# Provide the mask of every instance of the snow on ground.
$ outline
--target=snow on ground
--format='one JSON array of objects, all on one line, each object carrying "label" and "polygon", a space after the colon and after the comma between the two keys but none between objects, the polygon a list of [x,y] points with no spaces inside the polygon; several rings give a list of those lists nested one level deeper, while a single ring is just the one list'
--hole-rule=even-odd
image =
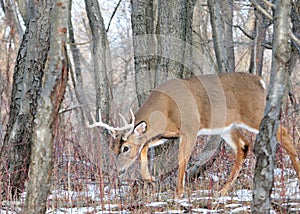
[{"label": "snow on ground", "polygon": [[[126,183],[118,189],[114,189],[108,186],[104,188],[103,198],[100,194],[99,186],[95,184],[88,184],[85,191],[79,192],[64,190],[54,190],[49,197],[49,204],[46,214],[64,214],[83,213],[87,214],[106,213],[137,213],[140,209],[144,213],[208,213],[251,213],[252,191],[247,189],[238,189],[233,191],[227,196],[218,196],[216,191],[210,190],[199,190],[191,192],[184,198],[179,200],[174,198],[173,191],[154,194],[144,197],[139,197],[131,192],[130,186]],[[275,182],[272,196],[276,210],[276,206],[280,205],[280,209],[284,209],[284,213],[300,213],[300,193],[299,182],[297,178],[291,178],[281,182]],[[23,194],[21,201],[14,202],[2,201],[2,205],[0,210],[0,214],[15,214],[21,212],[21,208],[24,204],[25,194]],[[278,176],[285,174],[280,169],[275,169],[275,175]],[[277,213],[274,209],[272,213]],[[133,198],[135,195],[137,199]]]}]

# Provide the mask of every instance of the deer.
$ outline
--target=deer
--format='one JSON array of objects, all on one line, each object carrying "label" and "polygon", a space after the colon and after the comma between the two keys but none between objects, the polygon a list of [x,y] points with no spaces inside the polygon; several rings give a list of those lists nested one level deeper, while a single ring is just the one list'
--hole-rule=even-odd
[{"label": "deer", "polygon": [[[196,142],[197,137],[201,135],[219,135],[232,149],[235,154],[235,160],[228,178],[220,192],[222,195],[226,194],[233,183],[237,178],[245,160],[250,145],[243,135],[242,130],[245,130],[257,134],[263,117],[264,109],[266,104],[267,86],[263,79],[259,76],[243,72],[236,72],[225,74],[211,74],[191,77],[184,79],[171,79],[157,86],[151,93],[148,98],[135,114],[131,111],[131,123],[127,123],[124,117],[121,116],[126,126],[119,128],[115,128],[104,123],[100,120],[99,122],[94,121],[90,127],[94,127],[98,126],[106,128],[116,139],[113,149],[117,155],[117,167],[120,173],[124,173],[139,156],[141,161],[140,170],[142,177],[145,181],[155,181],[155,179],[150,173],[148,167],[148,148],[162,144],[168,139],[179,138],[180,143],[178,153],[178,174],[176,188],[176,197],[180,198],[185,193],[185,174],[187,165]],[[293,144],[286,128],[280,125],[277,131],[276,136],[279,143],[286,151],[290,159],[300,180],[300,163],[295,146]]]}]

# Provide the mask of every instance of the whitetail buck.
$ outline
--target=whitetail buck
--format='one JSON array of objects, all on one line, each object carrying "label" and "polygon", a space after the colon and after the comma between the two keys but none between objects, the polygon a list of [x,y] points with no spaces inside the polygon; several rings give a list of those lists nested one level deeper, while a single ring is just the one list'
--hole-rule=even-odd
[{"label": "whitetail buck", "polygon": [[[93,126],[102,126],[110,130],[114,135],[116,131],[130,129],[116,142],[114,150],[118,155],[117,162],[119,171],[125,171],[140,155],[141,161],[141,172],[143,179],[150,181],[155,179],[150,174],[148,170],[147,159],[147,154],[148,148],[165,142],[165,139],[172,138],[180,138],[180,142],[178,154],[178,181],[176,191],[178,197],[184,192],[185,173],[186,167],[196,140],[197,136],[202,135],[220,135],[233,150],[237,156],[228,179],[221,192],[226,193],[238,175],[242,166],[247,153],[249,144],[242,135],[240,129],[245,129],[251,132],[258,133],[259,127],[262,119],[265,106],[266,96],[266,85],[261,77],[245,73],[230,73],[232,74],[210,75],[206,75],[184,79],[176,79],[170,80],[160,85],[154,89],[148,99],[134,115],[132,114],[132,123],[128,124],[123,128],[113,128],[101,122],[94,122]],[[277,132],[277,139],[288,153],[299,178],[300,178],[300,164],[296,150],[290,139],[287,130],[281,125]]]}]

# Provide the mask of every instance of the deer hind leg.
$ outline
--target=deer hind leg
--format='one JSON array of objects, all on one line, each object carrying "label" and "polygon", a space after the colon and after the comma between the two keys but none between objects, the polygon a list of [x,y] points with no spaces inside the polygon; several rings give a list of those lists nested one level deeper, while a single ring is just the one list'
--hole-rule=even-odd
[{"label": "deer hind leg", "polygon": [[220,194],[223,195],[227,193],[229,189],[236,179],[237,178],[242,167],[245,159],[247,155],[249,144],[244,138],[240,131],[241,130],[235,129],[231,131],[222,135],[221,137],[230,145],[235,152],[236,157],[235,162],[231,170],[231,172],[223,188],[221,189]]},{"label": "deer hind leg", "polygon": [[300,163],[299,158],[298,158],[296,149],[291,140],[288,133],[287,129],[282,126],[280,126],[277,131],[276,135],[277,139],[280,144],[287,152],[291,160],[298,177],[300,181]]},{"label": "deer hind leg", "polygon": [[148,145],[145,145],[141,152],[140,158],[141,162],[140,161],[141,167],[141,175],[143,179],[144,180],[150,182],[156,181],[155,180],[155,179],[150,173],[148,167]]}]

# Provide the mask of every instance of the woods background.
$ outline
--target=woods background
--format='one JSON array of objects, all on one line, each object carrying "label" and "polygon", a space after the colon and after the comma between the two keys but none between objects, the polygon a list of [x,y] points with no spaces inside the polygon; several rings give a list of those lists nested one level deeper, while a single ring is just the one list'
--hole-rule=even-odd
[{"label": "woods background", "polygon": [[[300,126],[299,106],[300,92],[299,49],[300,14],[300,1],[279,1],[253,0],[249,1],[187,0],[138,0],[134,1],[122,0],[90,0],[80,1],[64,0],[60,1],[50,0],[39,1],[1,0],[0,21],[0,62],[1,149],[0,178],[1,202],[0,209],[5,211],[33,213],[55,212],[63,208],[73,208],[90,207],[94,213],[100,210],[112,210],[112,204],[117,204],[116,210],[124,210],[152,212],[151,207],[146,206],[146,202],[163,199],[153,193],[155,188],[142,188],[137,166],[133,167],[126,178],[126,185],[120,186],[121,182],[115,169],[115,155],[109,147],[114,141],[104,129],[88,129],[86,124],[92,121],[91,114],[98,116],[99,111],[104,122],[117,126],[122,125],[119,112],[130,119],[130,108],[136,111],[155,86],[171,78],[184,78],[193,75],[242,71],[260,75],[268,82],[274,69],[276,51],[273,31],[288,36],[287,52],[279,55],[284,57],[280,62],[284,63],[287,78],[280,122],[289,128],[290,135],[299,152]],[[234,158],[230,150],[220,142],[210,144],[210,149],[205,143],[211,138],[200,138],[191,161],[191,167],[196,165],[197,169],[189,185],[191,190],[217,190],[227,177]],[[299,197],[299,181],[292,194],[288,185],[295,176],[285,153],[280,149],[276,157],[276,169],[282,169],[276,179],[280,181],[273,191],[281,196],[280,200],[275,198],[276,204],[274,210],[288,212],[290,208],[286,203]],[[162,181],[161,188],[167,191],[175,187],[172,182],[176,175],[176,166],[171,165],[176,157],[176,148],[170,148],[166,145],[151,152],[156,155],[158,164],[168,164],[168,171],[160,172],[154,167],[154,172]],[[253,189],[253,176],[255,157],[251,151],[234,189]],[[203,207],[214,208],[211,198],[200,203],[194,203],[189,209]],[[274,23],[282,20],[287,27],[284,31]],[[278,13],[280,7],[284,9],[290,14],[284,17]],[[241,203],[246,207],[245,212],[249,211],[249,201]],[[250,141],[255,142],[254,136],[249,136]],[[203,147],[207,153],[200,153]]]}]

